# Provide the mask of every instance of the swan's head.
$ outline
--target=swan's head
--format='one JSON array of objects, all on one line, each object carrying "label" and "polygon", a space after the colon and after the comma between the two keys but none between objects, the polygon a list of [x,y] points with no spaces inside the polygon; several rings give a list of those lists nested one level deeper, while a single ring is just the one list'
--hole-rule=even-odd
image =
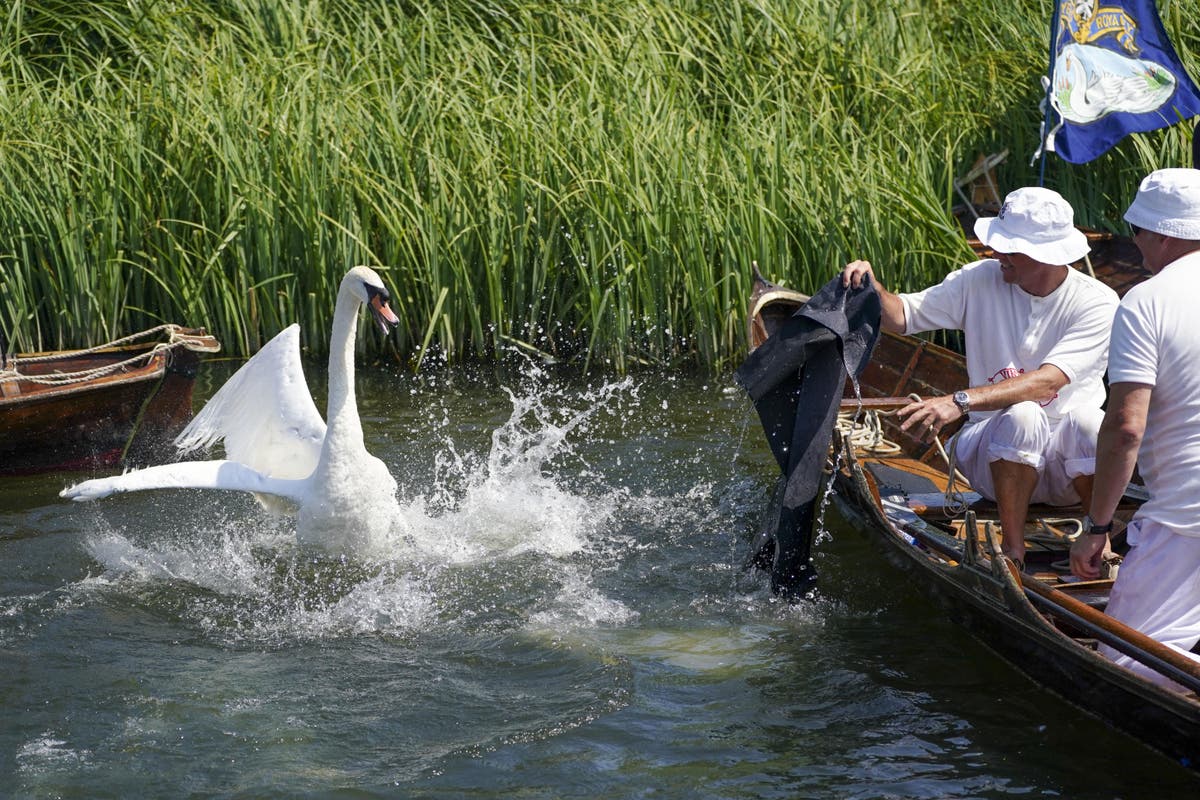
[{"label": "swan's head", "polygon": [[341,283],[340,291],[348,291],[369,309],[381,331],[386,335],[389,331],[389,326],[399,325],[399,319],[388,306],[390,295],[379,275],[373,270],[364,266],[356,266],[348,272]]}]

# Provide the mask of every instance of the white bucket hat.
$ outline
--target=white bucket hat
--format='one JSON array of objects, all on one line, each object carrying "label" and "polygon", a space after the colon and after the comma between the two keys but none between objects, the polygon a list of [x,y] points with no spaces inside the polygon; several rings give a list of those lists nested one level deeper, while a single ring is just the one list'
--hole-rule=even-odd
[{"label": "white bucket hat", "polygon": [[1090,249],[1085,235],[1073,226],[1073,208],[1062,196],[1053,190],[1037,187],[1026,187],[1009,192],[997,217],[977,219],[974,225],[975,234],[985,245],[1000,253],[1022,253],[1040,262],[1056,265],[1070,264],[1084,257]]},{"label": "white bucket hat", "polygon": [[1185,168],[1169,168],[1155,171],[1143,179],[1134,200],[1125,213],[1124,219],[1132,225],[1163,235],[1186,240],[1200,240],[1200,170]]}]

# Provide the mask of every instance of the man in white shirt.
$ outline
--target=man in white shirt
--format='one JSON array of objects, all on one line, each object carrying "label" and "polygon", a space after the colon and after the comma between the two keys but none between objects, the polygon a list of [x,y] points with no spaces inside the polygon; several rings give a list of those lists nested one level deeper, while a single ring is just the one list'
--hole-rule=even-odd
[{"label": "man in white shirt", "polygon": [[[1122,300],[1114,322],[1109,367],[1110,399],[1100,431],[1091,518],[1070,552],[1073,572],[1083,578],[1096,578],[1117,507],[1136,463],[1149,495],[1127,528],[1126,540],[1130,548],[1111,592],[1107,614],[1196,659],[1189,651],[1200,641],[1200,310],[1200,171],[1193,169],[1163,169],[1146,176],[1125,215],[1152,278],[1131,289]],[[1168,680],[1109,648],[1100,651],[1113,660],[1166,684]]]},{"label": "man in white shirt", "polygon": [[1069,265],[1088,253],[1086,237],[1073,225],[1073,208],[1055,191],[1030,186],[1008,194],[998,216],[976,220],[975,234],[997,254],[950,273],[941,283],[913,294],[892,294],[879,285],[868,261],[852,261],[843,271],[843,284],[857,288],[868,274],[882,296],[882,328],[908,334],[944,328],[964,330],[969,385],[950,395],[925,398],[901,409],[902,429],[931,441],[943,427],[965,415],[969,418],[954,443],[956,463],[978,493],[997,502],[1004,553],[1023,567],[1025,553],[1024,528],[1030,502],[1088,507],[1095,464],[1095,443],[1105,397],[1103,378],[1111,324],[1118,299],[1114,291]]}]

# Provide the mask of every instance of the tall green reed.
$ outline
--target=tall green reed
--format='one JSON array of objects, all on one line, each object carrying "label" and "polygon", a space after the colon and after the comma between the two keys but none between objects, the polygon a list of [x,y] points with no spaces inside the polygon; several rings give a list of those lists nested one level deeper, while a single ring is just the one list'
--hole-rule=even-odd
[{"label": "tall green reed", "polygon": [[[383,272],[402,323],[392,340],[364,332],[361,348],[427,367],[444,359],[492,358],[511,349],[604,372],[689,364],[724,370],[744,353],[744,304],[753,260],[775,279],[814,291],[852,257],[871,258],[890,288],[915,288],[934,280],[970,256],[952,216],[953,181],[980,153],[1009,148],[1001,186],[1035,183],[1038,79],[1045,68],[1050,3],[837,0],[494,2],[397,3],[392,0],[101,0],[16,0],[0,25],[0,320],[19,349],[55,348],[96,341],[168,320],[208,326],[234,353],[249,353],[290,322],[301,321],[305,347],[323,353],[337,285],[346,268],[364,262]],[[1130,139],[1090,166],[1047,165],[1047,182],[1075,201],[1082,222],[1110,227],[1145,170],[1186,160],[1187,133],[1181,127]],[[1194,69],[1200,23],[1177,2],[1159,4],[1176,45]]]}]

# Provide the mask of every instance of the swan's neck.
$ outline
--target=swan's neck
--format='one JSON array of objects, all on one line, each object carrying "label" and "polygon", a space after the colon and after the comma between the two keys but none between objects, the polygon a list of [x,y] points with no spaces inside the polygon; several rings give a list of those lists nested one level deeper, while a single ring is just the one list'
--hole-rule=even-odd
[{"label": "swan's neck", "polygon": [[327,443],[330,439],[356,442],[361,446],[363,437],[360,419],[357,411],[355,389],[354,353],[358,311],[360,303],[350,292],[342,291],[338,296],[332,325],[328,371]]}]

